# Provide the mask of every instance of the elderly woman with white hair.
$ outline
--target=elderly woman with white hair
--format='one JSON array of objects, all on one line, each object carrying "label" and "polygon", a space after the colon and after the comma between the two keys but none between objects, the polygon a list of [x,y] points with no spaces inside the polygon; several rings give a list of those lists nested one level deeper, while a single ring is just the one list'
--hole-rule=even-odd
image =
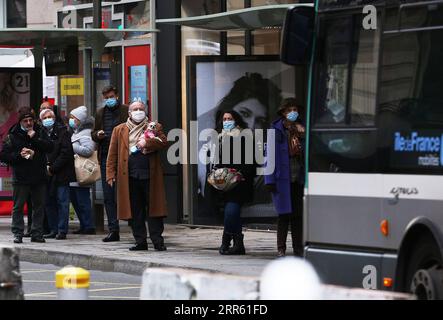
[{"label": "elderly woman with white hair", "polygon": [[[96,149],[96,143],[92,140],[91,133],[94,126],[94,118],[88,115],[87,107],[83,106],[79,106],[70,112],[69,121],[69,126],[73,132],[71,139],[74,154],[87,158],[91,156]],[[70,182],[70,194],[71,202],[78,217],[80,222],[80,228],[72,233],[77,234],[95,234],[95,225],[92,218],[92,207],[90,195],[90,192],[92,185],[86,186],[81,186],[76,182]]]},{"label": "elderly woman with white hair", "polygon": [[56,121],[55,113],[50,109],[42,109],[40,113],[40,120],[44,129],[52,142],[54,143],[54,148],[52,152],[47,154],[47,172],[49,177],[48,184],[47,196],[45,204],[45,210],[50,230],[49,234],[44,235],[44,238],[54,238],[58,240],[64,240],[68,231],[70,194],[69,183],[75,181],[74,156],[71,140],[71,136],[66,127]]},{"label": "elderly woman with white hair", "polygon": [[[121,220],[132,220],[131,226],[136,245],[130,248],[131,251],[148,250],[146,220],[148,224],[150,238],[156,250],[161,251],[166,250],[162,234],[164,229],[163,219],[167,214],[163,174],[159,151],[168,147],[167,139],[162,130],[162,125],[158,123],[154,124],[156,137],[149,138],[144,134],[150,121],[146,115],[146,107],[141,101],[135,101],[129,107],[129,116],[126,122],[119,125],[114,128],[111,138],[107,161],[106,178],[109,185],[116,184],[118,217]],[[141,141],[145,139],[141,147]]]}]

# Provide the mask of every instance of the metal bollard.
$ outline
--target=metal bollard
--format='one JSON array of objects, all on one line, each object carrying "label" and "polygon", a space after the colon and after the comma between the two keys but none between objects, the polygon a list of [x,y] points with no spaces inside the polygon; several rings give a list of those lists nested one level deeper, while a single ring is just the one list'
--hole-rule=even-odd
[{"label": "metal bollard", "polygon": [[87,270],[70,266],[68,266],[56,272],[56,280],[57,296],[58,300],[88,300],[88,291],[90,283],[90,274]]}]

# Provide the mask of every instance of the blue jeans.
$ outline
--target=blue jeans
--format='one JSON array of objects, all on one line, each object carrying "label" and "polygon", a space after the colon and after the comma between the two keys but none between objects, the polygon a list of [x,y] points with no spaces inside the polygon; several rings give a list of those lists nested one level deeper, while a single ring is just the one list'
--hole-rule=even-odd
[{"label": "blue jeans", "polygon": [[55,197],[48,192],[45,207],[47,217],[49,226],[51,232],[58,233],[62,233],[67,234],[69,225],[69,211],[70,193],[70,189],[68,185],[64,186],[57,186],[56,191]]},{"label": "blue jeans", "polygon": [[93,223],[92,218],[92,209],[90,195],[90,187],[70,187],[70,192],[71,202],[77,215],[80,222],[80,230],[88,230],[95,229],[94,221]]},{"label": "blue jeans", "polygon": [[241,211],[241,206],[239,203],[233,202],[228,202],[225,204],[224,213],[224,228],[226,232],[237,234],[242,232],[242,223],[240,215]]},{"label": "blue jeans", "polygon": [[117,209],[115,189],[115,184],[111,188],[106,181],[106,156],[107,155],[103,154],[100,166],[101,170],[101,176],[103,193],[105,209],[107,217],[108,222],[108,226],[109,232],[119,232],[119,222],[117,218]]}]

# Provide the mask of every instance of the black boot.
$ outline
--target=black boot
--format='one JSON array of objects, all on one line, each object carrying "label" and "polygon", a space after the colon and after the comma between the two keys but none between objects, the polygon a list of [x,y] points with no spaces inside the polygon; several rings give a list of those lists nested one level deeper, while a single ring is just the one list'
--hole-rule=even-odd
[{"label": "black boot", "polygon": [[286,254],[286,245],[289,223],[289,216],[287,215],[280,215],[278,219],[277,228],[277,246],[278,252],[277,256],[280,257],[284,257]]},{"label": "black boot", "polygon": [[130,251],[146,251],[148,250],[148,246],[147,243],[139,243],[134,246],[129,248]]},{"label": "black boot", "polygon": [[244,236],[242,233],[236,233],[238,234],[233,234],[233,246],[230,248],[229,249],[227,254],[230,255],[244,255],[245,253],[245,249],[243,240]]},{"label": "black boot", "polygon": [[104,242],[113,242],[120,241],[119,231],[112,231],[103,239],[101,240]]},{"label": "black boot", "polygon": [[295,217],[291,220],[291,233],[293,252],[294,256],[303,257],[304,253],[303,240],[303,233],[302,220],[301,215],[297,216],[293,216]]},{"label": "black boot", "polygon": [[43,238],[48,239],[55,239],[57,235],[57,233],[53,231],[49,232],[51,233],[45,234],[44,233]]},{"label": "black boot", "polygon": [[222,243],[219,249],[219,253],[222,255],[227,255],[231,244],[231,241],[233,237],[232,234],[225,231],[223,233],[222,239]]}]

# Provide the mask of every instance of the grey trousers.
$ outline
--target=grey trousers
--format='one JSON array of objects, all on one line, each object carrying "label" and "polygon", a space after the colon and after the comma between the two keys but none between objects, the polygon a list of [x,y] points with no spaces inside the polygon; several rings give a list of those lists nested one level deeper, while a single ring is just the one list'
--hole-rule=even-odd
[{"label": "grey trousers", "polygon": [[32,214],[31,237],[43,237],[44,205],[46,194],[46,184],[42,184],[30,185],[13,185],[13,202],[14,202],[12,214],[12,224],[11,228],[12,232],[15,236],[23,236],[24,230],[24,214],[23,212],[24,206],[30,195],[32,204],[32,211],[27,214]]}]

